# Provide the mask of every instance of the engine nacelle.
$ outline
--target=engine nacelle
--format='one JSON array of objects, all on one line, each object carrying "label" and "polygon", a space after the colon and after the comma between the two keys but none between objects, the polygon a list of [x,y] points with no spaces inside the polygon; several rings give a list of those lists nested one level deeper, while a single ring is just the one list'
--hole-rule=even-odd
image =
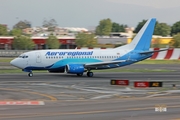
[{"label": "engine nacelle", "polygon": [[83,65],[79,64],[68,64],[67,66],[66,64],[65,70],[67,73],[76,74],[85,72],[85,69]]}]

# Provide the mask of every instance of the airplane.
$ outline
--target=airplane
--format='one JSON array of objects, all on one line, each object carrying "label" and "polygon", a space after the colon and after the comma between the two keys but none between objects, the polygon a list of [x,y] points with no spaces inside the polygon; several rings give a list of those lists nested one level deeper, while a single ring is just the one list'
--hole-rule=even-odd
[{"label": "airplane", "polygon": [[27,72],[29,77],[33,77],[33,70],[47,70],[51,73],[62,73],[77,74],[77,76],[83,76],[83,73],[87,72],[87,76],[89,77],[93,77],[93,73],[92,70],[109,69],[120,67],[132,64],[146,59],[151,57],[154,53],[155,52],[159,52],[167,50],[168,49],[154,50],[155,51],[149,50],[154,29],[156,21],[156,18],[150,18],[145,24],[138,33],[132,41],[131,43],[116,48],[110,49],[56,49],[38,50],[30,51],[22,54],[17,58],[13,59],[10,63],[12,65],[18,68],[22,69],[22,71]]}]

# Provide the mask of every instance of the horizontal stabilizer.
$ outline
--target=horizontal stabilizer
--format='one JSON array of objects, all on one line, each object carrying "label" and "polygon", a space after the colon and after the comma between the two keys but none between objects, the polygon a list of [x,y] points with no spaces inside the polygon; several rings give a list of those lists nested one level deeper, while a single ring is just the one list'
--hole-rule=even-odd
[{"label": "horizontal stabilizer", "polygon": [[157,50],[152,51],[148,51],[140,52],[140,54],[147,54],[157,52],[165,51],[169,49],[169,48],[165,49]]}]

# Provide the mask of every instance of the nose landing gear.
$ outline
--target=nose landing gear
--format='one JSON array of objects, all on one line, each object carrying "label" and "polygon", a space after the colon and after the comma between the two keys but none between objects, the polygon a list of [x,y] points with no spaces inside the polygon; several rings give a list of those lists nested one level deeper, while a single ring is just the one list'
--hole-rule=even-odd
[{"label": "nose landing gear", "polygon": [[28,75],[30,77],[34,76],[33,75],[32,70],[26,69],[22,69],[22,71],[27,72],[29,72]]},{"label": "nose landing gear", "polygon": [[33,75],[33,73],[31,72],[27,74],[29,75],[27,76],[32,77]]}]

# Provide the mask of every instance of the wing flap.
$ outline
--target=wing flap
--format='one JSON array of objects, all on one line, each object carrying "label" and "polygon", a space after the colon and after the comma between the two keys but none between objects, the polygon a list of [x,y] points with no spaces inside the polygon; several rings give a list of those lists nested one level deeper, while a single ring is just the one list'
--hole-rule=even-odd
[{"label": "wing flap", "polygon": [[119,60],[117,61],[111,61],[101,62],[91,63],[85,64],[85,67],[98,66],[107,65],[112,64],[116,64],[128,61],[126,60]]}]

